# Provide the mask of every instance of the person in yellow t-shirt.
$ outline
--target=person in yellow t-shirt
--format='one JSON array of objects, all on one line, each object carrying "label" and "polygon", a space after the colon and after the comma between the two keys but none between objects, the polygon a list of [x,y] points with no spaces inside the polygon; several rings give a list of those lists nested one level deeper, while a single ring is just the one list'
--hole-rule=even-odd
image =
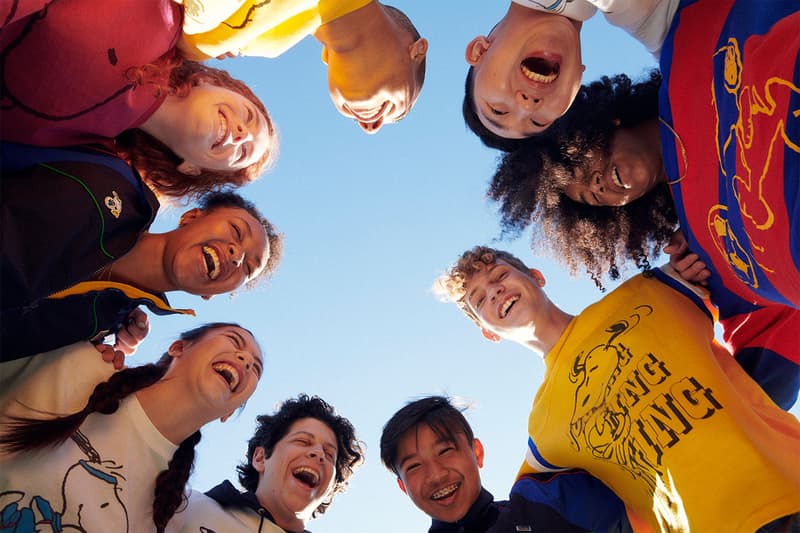
[{"label": "person in yellow t-shirt", "polygon": [[273,0],[266,2],[255,0],[219,1],[184,0],[184,23],[179,48],[184,56],[197,60],[236,55],[277,57],[308,35],[313,35],[323,46],[323,61],[328,65],[328,82],[331,99],[341,114],[354,120],[367,133],[374,134],[385,124],[399,121],[410,111],[419,96],[424,80],[427,43],[402,11],[374,0]]},{"label": "person in yellow t-shirt", "polygon": [[747,533],[778,530],[795,531],[800,525],[800,421],[774,404],[714,338],[712,318],[697,288],[684,283],[668,265],[632,278],[574,317],[552,303],[542,289],[546,281],[541,272],[527,267],[511,254],[485,247],[477,247],[464,253],[456,264],[437,281],[436,288],[478,325],[489,340],[509,339],[544,355],[545,374],[530,411],[528,446],[520,474],[582,468],[605,483],[625,502],[634,523],[646,522],[654,531],[719,531]]}]

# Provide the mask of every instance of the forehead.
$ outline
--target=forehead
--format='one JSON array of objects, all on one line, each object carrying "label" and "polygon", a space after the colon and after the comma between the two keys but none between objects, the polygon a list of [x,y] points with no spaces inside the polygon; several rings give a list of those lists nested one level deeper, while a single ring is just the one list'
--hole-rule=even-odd
[{"label": "forehead", "polygon": [[336,435],[332,428],[322,421],[316,418],[310,417],[305,417],[294,421],[290,426],[285,436],[279,442],[283,442],[295,436],[302,435],[310,436],[326,445],[336,447],[337,443]]}]

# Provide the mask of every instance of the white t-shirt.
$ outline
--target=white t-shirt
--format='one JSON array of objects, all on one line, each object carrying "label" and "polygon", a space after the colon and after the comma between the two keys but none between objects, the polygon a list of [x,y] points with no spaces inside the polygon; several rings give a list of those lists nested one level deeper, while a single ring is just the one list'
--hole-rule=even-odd
[{"label": "white t-shirt", "polygon": [[175,523],[168,524],[167,533],[248,533],[252,532],[271,533],[286,533],[284,530],[265,517],[261,517],[255,510],[248,508],[223,508],[213,499],[200,492],[192,490],[188,499],[188,505],[176,515]]},{"label": "white t-shirt", "polygon": [[[55,447],[12,455],[0,456],[0,516],[14,516],[20,530],[38,531],[33,524],[44,523],[60,524],[61,528],[73,527],[90,532],[153,532],[152,508],[155,477],[164,469],[177,448],[154,427],[134,395],[122,401],[118,411],[112,415],[90,414],[73,437]],[[78,343],[67,347],[23,360],[0,364],[1,385],[0,414],[33,417],[48,417],[75,412],[82,408],[96,384],[113,373],[113,366],[104,362],[90,343]]]},{"label": "white t-shirt", "polygon": [[597,10],[603,13],[610,24],[624,30],[644,45],[649,52],[658,57],[680,0],[512,0],[512,2],[537,10],[565,16],[574,20],[585,21],[592,17]]}]

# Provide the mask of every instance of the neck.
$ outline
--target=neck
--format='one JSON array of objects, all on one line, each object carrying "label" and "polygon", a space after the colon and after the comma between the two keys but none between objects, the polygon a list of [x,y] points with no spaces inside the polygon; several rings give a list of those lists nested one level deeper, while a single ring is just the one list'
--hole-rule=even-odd
[{"label": "neck", "polygon": [[[264,490],[260,483],[256,490],[256,497],[261,505],[269,511],[273,518],[276,525],[288,532],[300,532],[304,531],[307,520],[303,519],[296,514],[280,505],[277,500],[273,500],[268,492],[269,489]],[[276,497],[281,489],[280,487],[273,487]]]},{"label": "neck", "polygon": [[144,231],[140,236],[136,243],[129,252],[113,262],[111,280],[127,283],[140,289],[155,293],[165,292],[176,289],[165,276],[162,261],[164,254],[165,242],[161,234],[152,234]]},{"label": "neck", "polygon": [[383,38],[392,34],[393,27],[391,22],[378,1],[373,1],[363,7],[321,25],[314,34],[315,38],[321,42],[326,48],[340,54],[353,51],[365,46],[376,44]]},{"label": "neck", "polygon": [[192,397],[184,392],[176,391],[176,387],[170,386],[164,378],[150,386],[135,392],[136,396],[154,427],[166,438],[175,445],[179,444],[207,423],[215,419],[215,415],[203,412],[196,402],[190,401]]},{"label": "neck", "polygon": [[580,32],[582,25],[582,21],[575,20],[562,15],[558,15],[545,11],[530,8],[515,2],[511,2],[508,11],[498,24],[495,30],[503,25],[507,23],[527,23],[538,20],[544,17],[552,17],[556,16],[565,18]]},{"label": "neck", "polygon": [[139,125],[140,129],[168,146],[170,145],[170,133],[175,130],[174,124],[185,119],[182,115],[182,112],[176,104],[180,101],[179,97],[169,95],[164,99],[162,103],[143,123]]},{"label": "neck", "polygon": [[559,340],[571,322],[574,316],[563,311],[557,307],[551,304],[551,308],[548,313],[537,319],[535,324],[531,324],[530,328],[527,332],[526,337],[519,339],[514,339],[519,343],[545,357]]}]

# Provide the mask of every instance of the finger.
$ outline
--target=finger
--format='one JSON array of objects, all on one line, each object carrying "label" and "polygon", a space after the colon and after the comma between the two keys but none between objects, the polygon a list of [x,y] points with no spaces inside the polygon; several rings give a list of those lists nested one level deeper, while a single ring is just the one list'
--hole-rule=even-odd
[{"label": "finger", "polygon": [[125,354],[118,350],[113,350],[113,364],[114,368],[118,370],[124,368]]},{"label": "finger", "polygon": [[685,279],[686,277],[686,271],[689,271],[695,264],[699,263],[703,265],[702,268],[705,268],[705,265],[699,261],[699,255],[691,253],[681,258],[683,259],[678,260],[674,266]]},{"label": "finger", "polygon": [[114,357],[114,350],[110,347],[106,345],[102,345],[104,349],[101,352],[102,358],[104,362],[109,363],[113,361]]}]

